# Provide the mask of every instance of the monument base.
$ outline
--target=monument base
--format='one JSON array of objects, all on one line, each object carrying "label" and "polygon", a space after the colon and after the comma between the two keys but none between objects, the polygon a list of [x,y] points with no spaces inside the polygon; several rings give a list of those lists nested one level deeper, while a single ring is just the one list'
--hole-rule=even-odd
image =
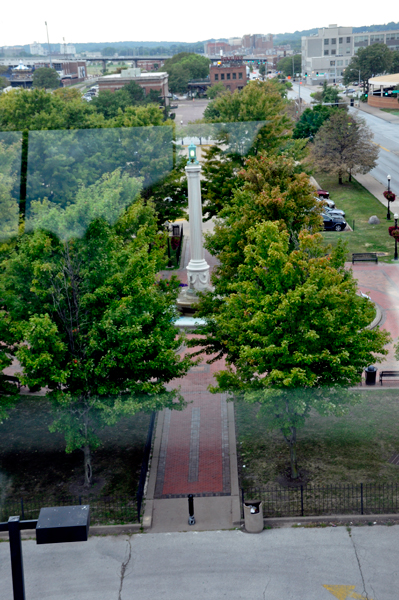
[{"label": "monument base", "polygon": [[176,303],[178,311],[184,315],[187,314],[192,315],[196,313],[199,300],[196,290],[188,288],[183,288],[178,297]]}]

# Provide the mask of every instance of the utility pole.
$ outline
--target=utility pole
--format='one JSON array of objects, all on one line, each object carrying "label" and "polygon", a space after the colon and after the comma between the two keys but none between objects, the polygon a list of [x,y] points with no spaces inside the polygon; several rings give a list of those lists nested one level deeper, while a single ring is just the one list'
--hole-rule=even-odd
[{"label": "utility pole", "polygon": [[52,64],[51,51],[51,47],[49,42],[49,38],[47,22],[45,22],[47,34],[48,46],[49,50],[50,64],[50,68],[52,68]]}]

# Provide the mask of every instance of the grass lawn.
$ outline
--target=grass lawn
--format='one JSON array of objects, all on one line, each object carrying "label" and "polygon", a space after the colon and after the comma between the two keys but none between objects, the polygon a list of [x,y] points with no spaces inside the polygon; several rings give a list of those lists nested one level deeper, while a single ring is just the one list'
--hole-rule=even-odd
[{"label": "grass lawn", "polygon": [[[315,413],[307,420],[304,428],[298,431],[298,467],[309,472],[309,483],[316,485],[334,484],[383,483],[399,483],[399,467],[387,462],[394,452],[399,452],[399,411],[398,390],[371,389],[357,391],[363,402],[351,408],[349,414],[343,417],[323,417]],[[257,406],[235,403],[240,483],[242,487],[262,486],[275,483],[279,474],[284,471],[289,462],[289,449],[280,432],[268,432],[265,423],[256,418]]]},{"label": "grass lawn", "polygon": [[[51,422],[51,410],[49,402],[42,397],[23,396],[9,418],[0,425],[0,501],[16,501],[22,496],[28,499],[41,496],[48,502],[54,499],[79,493],[75,491],[83,482],[83,452],[78,450],[69,454],[65,454],[65,442],[62,434],[49,432],[48,427]],[[107,496],[118,495],[135,495],[137,487],[150,418],[149,414],[140,413],[134,416],[123,419],[113,427],[107,427],[101,434],[102,446],[93,452],[92,462],[94,482],[92,492]]]},{"label": "grass lawn", "polygon": [[[394,225],[393,217],[389,223],[386,218],[387,210],[378,200],[356,181],[346,182],[342,185],[338,185],[338,178],[322,174],[316,173],[315,177],[321,187],[329,191],[331,199],[335,202],[337,207],[345,211],[347,223],[352,227],[354,222],[354,231],[332,232],[324,232],[323,236],[327,243],[335,245],[339,238],[347,242],[348,258],[350,262],[352,253],[361,252],[386,252],[389,256],[382,256],[378,259],[387,263],[393,259],[394,249],[394,240],[388,235],[388,225]],[[374,214],[380,219],[380,225],[369,225],[368,220]],[[392,218],[396,209],[391,206]]]},{"label": "grass lawn", "polygon": [[381,110],[385,112],[387,112],[394,115],[399,116],[399,108],[397,109],[389,109],[383,108],[379,110]]}]

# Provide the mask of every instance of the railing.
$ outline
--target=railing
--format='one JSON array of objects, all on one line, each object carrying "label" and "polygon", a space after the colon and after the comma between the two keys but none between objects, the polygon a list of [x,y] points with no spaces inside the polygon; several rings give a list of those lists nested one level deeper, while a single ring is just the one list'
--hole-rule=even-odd
[{"label": "railing", "polygon": [[303,485],[293,488],[288,488],[280,486],[268,486],[264,488],[241,488],[242,503],[254,500],[262,500],[263,517],[310,516],[338,514],[392,514],[399,513],[399,484],[360,484],[343,484],[319,486]]},{"label": "railing", "polygon": [[9,517],[19,515],[22,520],[38,519],[41,508],[52,506],[66,506],[90,504],[91,520],[91,525],[104,524],[120,524],[140,522],[141,512],[153,434],[156,413],[152,412],[143,457],[139,482],[136,495],[102,496],[91,494],[76,496],[48,497],[44,496],[26,497],[20,497],[20,499],[6,500],[0,503],[0,521],[7,521]]},{"label": "railing", "polygon": [[90,494],[79,496],[66,496],[48,499],[50,498],[42,496],[30,497],[21,497],[20,500],[5,500],[0,507],[0,521],[7,521],[9,517],[19,515],[22,520],[38,519],[41,508],[52,506],[71,506],[79,504],[89,504],[91,515],[91,525],[104,524],[119,524],[130,523],[139,521],[138,506],[135,498],[131,496],[104,496],[102,497]]}]

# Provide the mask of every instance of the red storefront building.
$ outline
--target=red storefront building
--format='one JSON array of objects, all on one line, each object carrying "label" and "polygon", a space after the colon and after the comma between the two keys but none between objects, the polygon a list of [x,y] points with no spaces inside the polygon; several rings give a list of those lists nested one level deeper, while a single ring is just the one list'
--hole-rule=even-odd
[{"label": "red storefront building", "polygon": [[243,62],[243,56],[237,56],[233,57],[220,57],[222,58],[210,67],[210,75],[211,85],[214,85],[221,82],[227,89],[233,92],[237,89],[240,90],[247,84],[247,73],[246,66]]}]

